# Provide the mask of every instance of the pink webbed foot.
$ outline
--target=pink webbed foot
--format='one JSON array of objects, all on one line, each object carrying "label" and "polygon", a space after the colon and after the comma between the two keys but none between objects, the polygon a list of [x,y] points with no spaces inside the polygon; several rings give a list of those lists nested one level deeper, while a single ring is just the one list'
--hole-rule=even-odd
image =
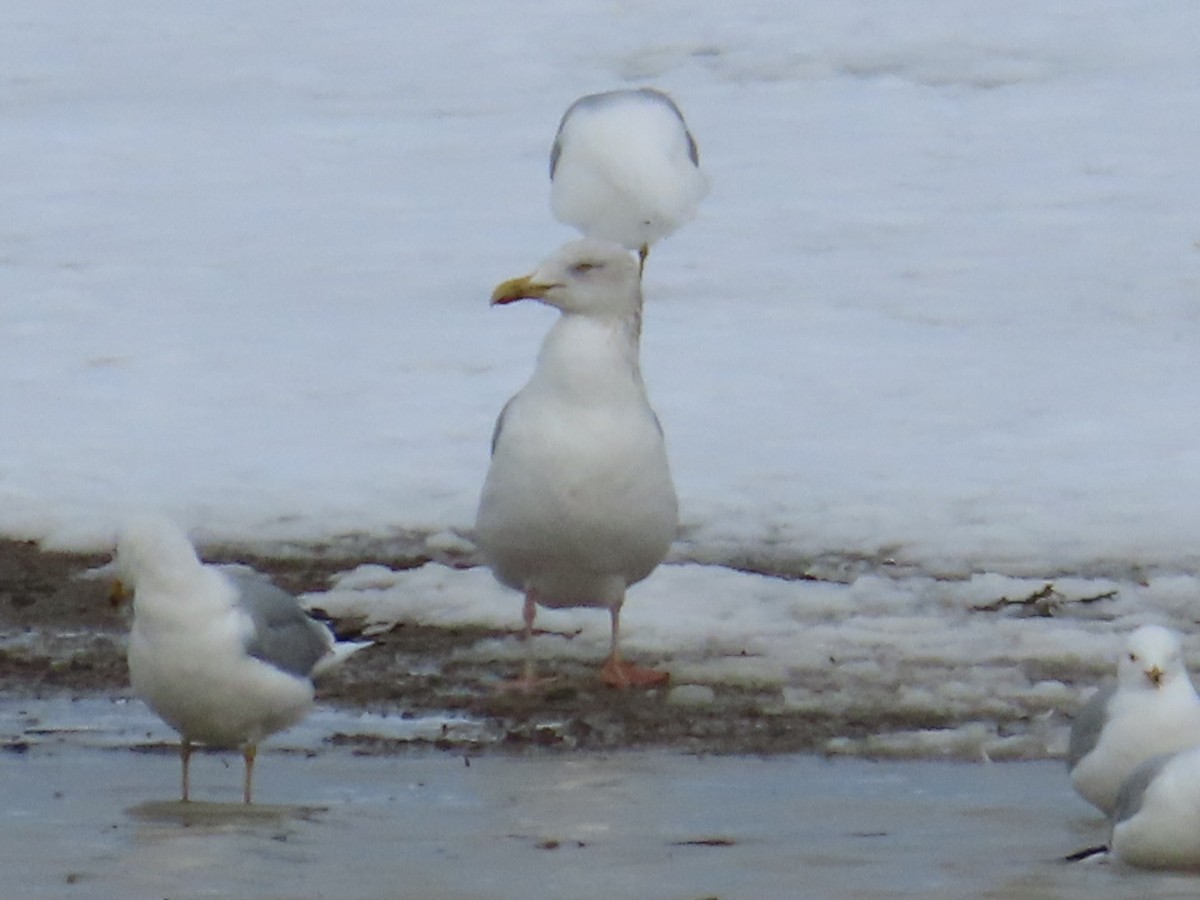
[{"label": "pink webbed foot", "polygon": [[601,680],[608,686],[621,689],[634,688],[652,688],[664,686],[669,683],[670,676],[668,672],[639,666],[610,656],[601,669]]}]

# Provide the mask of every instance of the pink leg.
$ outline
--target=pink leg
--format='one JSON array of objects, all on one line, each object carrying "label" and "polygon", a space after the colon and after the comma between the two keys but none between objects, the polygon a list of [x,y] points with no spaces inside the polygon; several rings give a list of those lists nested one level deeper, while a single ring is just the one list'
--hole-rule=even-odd
[{"label": "pink leg", "polygon": [[523,620],[524,626],[522,637],[525,654],[521,675],[514,679],[500,684],[500,691],[513,691],[529,694],[553,681],[554,677],[542,678],[537,677],[533,658],[532,641],[534,624],[536,617],[536,594],[531,590],[526,590],[523,611]]},{"label": "pink leg", "polygon": [[610,653],[601,669],[601,679],[607,685],[618,688],[649,688],[662,686],[668,683],[670,677],[668,672],[639,666],[621,659],[619,648],[619,624],[620,606],[611,609],[612,632]]},{"label": "pink leg", "polygon": [[243,748],[243,756],[245,765],[244,770],[243,798],[245,804],[251,804],[252,800],[252,784],[253,768],[256,756],[256,746],[251,744]]},{"label": "pink leg", "polygon": [[520,680],[531,684],[535,678],[535,667],[533,658],[532,643],[533,632],[536,615],[536,599],[532,591],[526,591],[523,608],[523,622],[524,628],[522,638],[525,656]]}]

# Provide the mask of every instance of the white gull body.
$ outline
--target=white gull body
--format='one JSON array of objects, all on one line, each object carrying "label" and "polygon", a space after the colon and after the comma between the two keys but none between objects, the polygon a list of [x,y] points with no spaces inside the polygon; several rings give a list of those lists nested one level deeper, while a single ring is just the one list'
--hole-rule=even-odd
[{"label": "white gull body", "polygon": [[1138,867],[1163,869],[1200,870],[1200,746],[1171,755],[1155,757],[1141,764],[1122,784],[1112,816],[1111,852],[1124,862]]},{"label": "white gull body", "polygon": [[[526,640],[531,635],[536,606],[557,607],[593,606],[611,611],[611,649],[602,674],[607,682],[620,686],[660,683],[665,677],[622,661],[619,649],[619,615],[628,587],[648,576],[665,557],[678,527],[677,504],[661,427],[648,401],[639,366],[641,297],[637,264],[623,248],[609,242],[585,239],[565,246],[530,275],[500,284],[493,296],[493,304],[531,298],[555,307],[562,313],[545,338],[532,377],[503,409],[494,432],[492,458],[477,513],[477,540],[485,560],[499,581],[525,594]],[[525,681],[532,681],[532,663],[527,657]]]},{"label": "white gull body", "polygon": [[1083,797],[1107,815],[1112,813],[1122,781],[1141,763],[1150,758],[1200,744],[1200,701],[1185,669],[1179,637],[1173,631],[1153,624],[1136,629],[1128,638],[1118,665],[1117,684],[1099,690],[1077,714],[1071,732],[1067,761],[1072,784]]},{"label": "white gull body", "polygon": [[185,534],[169,521],[147,517],[131,522],[119,537],[116,564],[119,580],[133,590],[133,620],[127,648],[132,690],[181,736],[182,799],[189,800],[189,761],[193,743],[241,750],[245,761],[243,800],[251,803],[253,763],[259,741],[303,719],[314,703],[313,677],[366,644],[336,642],[328,628],[308,617],[296,600],[251,569],[203,565]]},{"label": "white gull body", "polygon": [[550,154],[551,202],[553,213],[561,221],[577,228],[586,236],[611,240],[641,254],[643,262],[650,246],[691,220],[709,189],[709,180],[700,167],[698,147],[677,104],[665,93],[649,88],[586,95],[575,101],[563,115]]}]

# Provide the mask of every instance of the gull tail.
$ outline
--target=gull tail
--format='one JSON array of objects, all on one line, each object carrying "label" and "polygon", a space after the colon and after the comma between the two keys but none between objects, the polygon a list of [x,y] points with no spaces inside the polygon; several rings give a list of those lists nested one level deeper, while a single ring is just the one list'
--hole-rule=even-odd
[{"label": "gull tail", "polygon": [[360,650],[373,645],[374,641],[336,641],[331,644],[328,652],[316,662],[311,673],[313,677],[319,676],[325,672],[338,666],[354,653]]}]

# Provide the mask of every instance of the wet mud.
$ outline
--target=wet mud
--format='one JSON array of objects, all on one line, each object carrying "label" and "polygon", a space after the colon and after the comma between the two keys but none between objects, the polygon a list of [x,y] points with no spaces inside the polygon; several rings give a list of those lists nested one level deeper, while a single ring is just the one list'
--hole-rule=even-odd
[{"label": "wet mud", "polygon": [[[546,688],[530,695],[497,689],[501,680],[517,675],[515,664],[483,662],[467,651],[480,642],[500,638],[517,641],[518,633],[466,627],[442,628],[401,622],[320,682],[319,701],[336,708],[418,717],[443,713],[472,725],[459,730],[449,723],[439,737],[419,739],[440,749],[473,752],[550,748],[600,750],[656,748],[715,754],[767,754],[818,751],[833,737],[856,738],[883,732],[955,727],[953,717],[936,713],[875,713],[868,717],[786,709],[777,686],[713,685],[713,696],[700,704],[676,704],[664,690],[614,690],[599,683],[595,663],[563,658],[545,661],[556,677]],[[107,562],[107,557],[48,552],[31,543],[0,541],[0,688],[7,697],[120,697],[129,695],[124,645],[127,621],[108,601],[106,581],[78,578],[81,572]],[[271,575],[279,585],[295,593],[327,589],[330,576],[362,560],[294,556],[272,559],[227,550],[215,560],[248,562]],[[384,736],[332,734],[327,740],[362,755],[382,755],[412,749],[413,740]],[[356,622],[332,622],[343,637],[354,637]],[[424,560],[398,559],[390,565],[419,564]]]}]

